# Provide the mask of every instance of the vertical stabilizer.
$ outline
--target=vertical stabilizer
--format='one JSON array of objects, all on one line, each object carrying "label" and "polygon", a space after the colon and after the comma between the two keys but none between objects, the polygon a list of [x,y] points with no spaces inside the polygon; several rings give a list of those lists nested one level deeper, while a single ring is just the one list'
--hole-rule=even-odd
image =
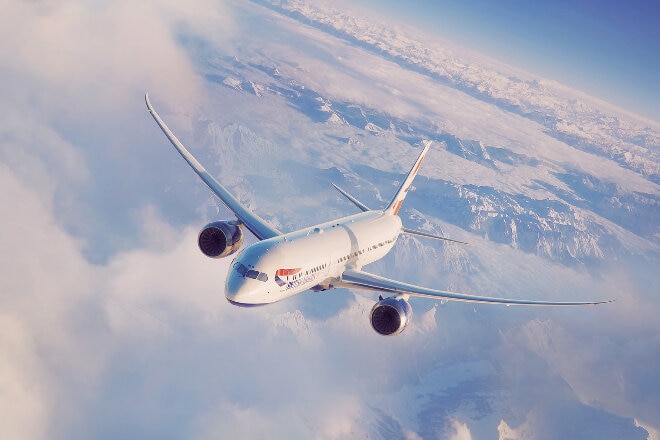
[{"label": "vertical stabilizer", "polygon": [[387,214],[397,215],[406,196],[410,186],[418,171],[424,158],[430,147],[432,141],[423,140],[424,149],[413,166],[409,173],[385,211]]}]

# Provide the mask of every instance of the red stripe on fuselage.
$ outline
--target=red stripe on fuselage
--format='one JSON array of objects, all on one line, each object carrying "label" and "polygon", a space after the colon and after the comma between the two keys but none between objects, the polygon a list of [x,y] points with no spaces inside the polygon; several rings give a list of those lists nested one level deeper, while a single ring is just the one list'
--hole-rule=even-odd
[{"label": "red stripe on fuselage", "polygon": [[302,268],[295,268],[293,269],[278,269],[276,272],[275,276],[281,276],[279,277],[286,276],[292,276],[298,273],[301,269]]}]

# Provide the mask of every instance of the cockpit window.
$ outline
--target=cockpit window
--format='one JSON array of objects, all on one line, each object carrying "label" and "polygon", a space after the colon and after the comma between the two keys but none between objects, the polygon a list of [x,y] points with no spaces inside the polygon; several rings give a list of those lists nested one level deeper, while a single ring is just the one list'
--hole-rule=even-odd
[{"label": "cockpit window", "polygon": [[246,273],[248,269],[241,263],[236,263],[234,266],[234,268],[240,275],[245,276]]},{"label": "cockpit window", "polygon": [[246,266],[239,262],[234,265],[234,268],[241,276],[265,282],[268,280],[268,277],[265,273],[257,271],[253,269],[248,269]]}]

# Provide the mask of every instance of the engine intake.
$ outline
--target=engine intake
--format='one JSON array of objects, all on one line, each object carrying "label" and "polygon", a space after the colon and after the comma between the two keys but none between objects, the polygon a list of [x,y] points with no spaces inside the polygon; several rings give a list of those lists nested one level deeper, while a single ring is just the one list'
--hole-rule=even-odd
[{"label": "engine intake", "polygon": [[374,330],[381,335],[392,336],[400,334],[406,327],[411,320],[412,316],[412,308],[406,300],[393,297],[389,297],[381,300],[373,306],[370,316],[371,324]]},{"label": "engine intake", "polygon": [[207,256],[213,258],[222,258],[232,254],[239,250],[243,241],[243,234],[237,222],[216,221],[205,226],[200,232],[198,238],[198,244],[201,251]]}]

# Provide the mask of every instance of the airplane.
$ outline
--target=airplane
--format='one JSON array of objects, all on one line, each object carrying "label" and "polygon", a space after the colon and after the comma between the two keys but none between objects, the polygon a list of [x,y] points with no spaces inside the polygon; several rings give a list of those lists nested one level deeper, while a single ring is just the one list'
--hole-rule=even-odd
[{"label": "airplane", "polygon": [[[431,141],[423,141],[423,149],[410,171],[387,207],[382,210],[372,210],[340,187],[332,185],[362,212],[336,220],[286,233],[281,232],[244,206],[211,175],[184,146],[172,132],[154,109],[147,93],[145,97],[146,106],[158,125],[177,151],[217,197],[235,216],[237,220],[215,221],[203,227],[198,236],[198,244],[202,253],[211,258],[224,258],[239,251],[232,264],[226,279],[225,296],[229,303],[242,307],[260,306],[280,301],[305,291],[322,291],[335,288],[364,289],[380,292],[379,299],[370,311],[371,326],[379,335],[392,336],[400,334],[412,320],[412,309],[408,301],[411,296],[454,301],[530,306],[571,306],[603,304],[614,301],[564,302],[488,297],[457,293],[418,286],[362,271],[363,267],[384,257],[394,246],[401,233],[445,241],[463,243],[459,241],[405,228],[398,213],[416,175],[431,145]],[[258,241],[242,249],[245,229],[254,235]]]}]

